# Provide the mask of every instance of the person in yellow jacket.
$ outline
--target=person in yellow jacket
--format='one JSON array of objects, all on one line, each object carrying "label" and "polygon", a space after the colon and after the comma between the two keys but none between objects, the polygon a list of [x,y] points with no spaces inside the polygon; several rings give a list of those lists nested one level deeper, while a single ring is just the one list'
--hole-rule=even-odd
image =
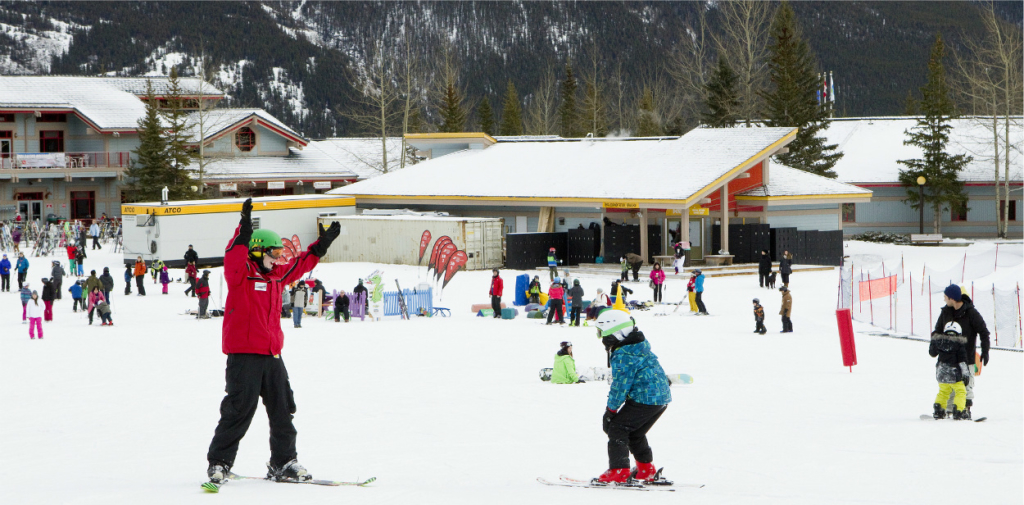
[{"label": "person in yellow jacket", "polygon": [[551,377],[551,382],[558,384],[567,384],[584,383],[584,380],[580,378],[576,371],[575,362],[572,353],[572,343],[564,340],[560,345],[560,349],[556,354],[554,365]]}]

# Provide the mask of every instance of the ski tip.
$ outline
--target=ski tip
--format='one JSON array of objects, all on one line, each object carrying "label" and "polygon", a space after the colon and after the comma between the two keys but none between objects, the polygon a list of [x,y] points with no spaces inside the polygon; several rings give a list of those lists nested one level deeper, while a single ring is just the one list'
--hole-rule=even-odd
[{"label": "ski tip", "polygon": [[980,417],[982,418],[975,419],[974,422],[982,422],[988,419],[986,418],[988,417]]},{"label": "ski tip", "polygon": [[366,486],[376,481],[376,477],[372,477],[370,478],[365,480],[358,484],[358,486]]},{"label": "ski tip", "polygon": [[204,482],[201,486],[204,491],[211,493],[219,493],[219,485],[212,482]]}]

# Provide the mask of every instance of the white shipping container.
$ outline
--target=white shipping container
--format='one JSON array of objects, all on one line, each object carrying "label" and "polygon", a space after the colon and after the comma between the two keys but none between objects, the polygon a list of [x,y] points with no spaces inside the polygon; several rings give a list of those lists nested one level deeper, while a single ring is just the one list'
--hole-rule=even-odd
[{"label": "white shipping container", "polygon": [[[199,256],[199,265],[222,265],[225,250],[239,222],[243,198],[220,199],[168,202],[164,204],[153,202],[122,205],[123,237],[123,259],[126,264],[133,264],[139,255],[148,264],[158,258],[170,267],[185,267],[184,255],[190,243]],[[263,197],[253,198],[253,229],[271,229],[284,239],[298,236],[302,251],[317,238],[317,218],[323,216],[356,214],[354,198],[332,195],[298,195],[294,196]]]},{"label": "white shipping container", "polygon": [[[477,218],[421,216],[349,216],[318,218],[322,225],[327,226],[336,221],[341,224],[341,235],[331,246],[323,261],[332,262],[363,262],[427,266],[433,249],[438,239],[448,236],[459,251],[465,251],[468,257],[465,269],[472,270],[499,268],[504,265],[502,234],[504,220],[500,218]],[[431,234],[420,259],[421,242],[425,231]]]}]

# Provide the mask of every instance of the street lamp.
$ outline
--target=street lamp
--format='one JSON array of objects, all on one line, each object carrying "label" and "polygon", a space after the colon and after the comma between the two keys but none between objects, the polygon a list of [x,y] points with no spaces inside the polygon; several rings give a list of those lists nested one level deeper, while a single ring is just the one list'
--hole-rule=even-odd
[{"label": "street lamp", "polygon": [[920,214],[919,229],[919,233],[922,234],[924,233],[923,229],[924,217],[924,197],[923,188],[927,181],[924,176],[920,176],[916,179],[919,186],[919,208]]}]

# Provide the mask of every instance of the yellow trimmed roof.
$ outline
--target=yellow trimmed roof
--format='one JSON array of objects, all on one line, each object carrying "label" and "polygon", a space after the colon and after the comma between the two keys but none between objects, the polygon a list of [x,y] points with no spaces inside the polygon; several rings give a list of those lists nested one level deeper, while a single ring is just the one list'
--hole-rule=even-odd
[{"label": "yellow trimmed roof", "polygon": [[[432,159],[410,167],[336,190],[362,201],[390,200],[545,201],[591,203],[637,201],[647,204],[690,206],[734,176],[773,154],[793,140],[797,128],[704,128],[694,130],[677,139],[662,139],[618,141],[532,142],[498,143],[485,149],[466,150]],[[466,134],[418,134],[431,136]]]},{"label": "yellow trimmed roof", "polygon": [[[147,214],[168,215],[203,214],[234,212],[240,212],[244,199],[235,198],[233,199],[220,199],[181,201],[172,201],[164,205],[159,202],[149,202],[130,204],[122,204],[122,215],[143,215]],[[298,195],[290,196],[253,198],[253,212],[272,210],[335,207],[350,207],[356,204],[354,198],[343,196],[321,195]]]}]

